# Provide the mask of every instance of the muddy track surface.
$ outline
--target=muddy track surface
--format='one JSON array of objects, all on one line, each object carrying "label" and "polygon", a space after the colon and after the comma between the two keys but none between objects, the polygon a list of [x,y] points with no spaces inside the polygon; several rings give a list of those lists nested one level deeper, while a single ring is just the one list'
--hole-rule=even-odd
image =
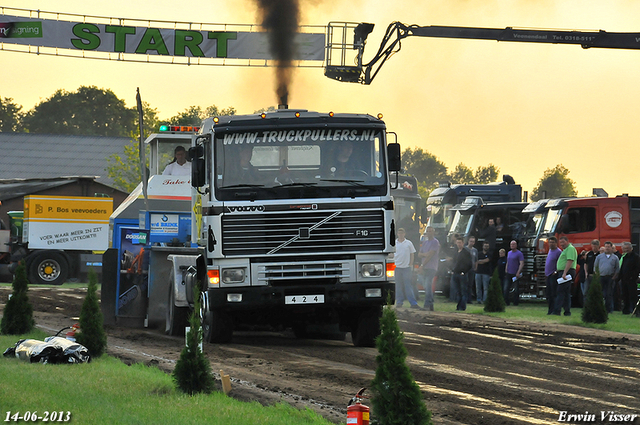
[{"label": "muddy track surface", "polygon": [[[564,422],[583,423],[614,423],[608,413],[640,415],[640,336],[559,325],[542,325],[467,314],[428,312],[400,309],[397,313],[409,355],[407,361],[436,424],[552,424],[571,415],[595,415]],[[255,400],[265,404],[284,401],[299,407],[309,407],[333,422],[346,422],[346,402],[362,387],[368,386],[375,373],[376,348],[353,348],[348,333],[345,340],[296,339],[291,332],[237,332],[232,343],[223,345],[205,344],[205,350],[215,372],[222,370],[232,378],[231,396],[243,400]],[[166,336],[156,331],[144,329],[108,328],[108,352],[129,363],[142,362],[171,372],[185,339]],[[32,288],[29,293],[38,326],[51,333],[76,322],[85,293],[83,289]],[[2,287],[0,291],[0,310],[4,307],[10,288]],[[638,417],[626,423],[640,423]]]}]

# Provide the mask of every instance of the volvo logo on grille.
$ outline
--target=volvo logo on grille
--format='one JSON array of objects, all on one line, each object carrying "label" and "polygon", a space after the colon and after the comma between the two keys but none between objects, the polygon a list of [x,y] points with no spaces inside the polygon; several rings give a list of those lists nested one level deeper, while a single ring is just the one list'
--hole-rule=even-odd
[{"label": "volvo logo on grille", "polygon": [[302,239],[309,239],[310,237],[310,228],[306,227],[304,228],[299,228],[299,238]]},{"label": "volvo logo on grille", "polygon": [[227,206],[226,208],[227,212],[233,213],[236,212],[261,212],[265,211],[265,207],[261,205],[253,205],[249,206]]}]

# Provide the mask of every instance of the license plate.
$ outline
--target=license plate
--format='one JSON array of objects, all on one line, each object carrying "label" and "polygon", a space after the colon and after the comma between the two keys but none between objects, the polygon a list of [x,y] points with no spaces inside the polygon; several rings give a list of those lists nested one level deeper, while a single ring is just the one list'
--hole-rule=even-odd
[{"label": "license plate", "polygon": [[324,303],[324,295],[297,295],[293,296],[285,296],[285,304],[313,304]]}]

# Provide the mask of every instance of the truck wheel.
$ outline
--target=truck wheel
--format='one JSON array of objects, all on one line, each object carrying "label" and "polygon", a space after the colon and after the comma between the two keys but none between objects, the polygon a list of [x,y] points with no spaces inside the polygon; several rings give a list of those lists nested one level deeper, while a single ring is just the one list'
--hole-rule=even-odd
[{"label": "truck wheel", "polygon": [[184,334],[189,312],[189,307],[177,307],[175,304],[174,279],[171,275],[169,286],[169,292],[166,317],[165,326],[165,334],[173,336],[183,336]]},{"label": "truck wheel", "polygon": [[375,347],[375,339],[380,333],[380,324],[379,322],[381,314],[381,307],[363,311],[356,320],[356,322],[351,331],[353,345],[359,347]]},{"label": "truck wheel", "polygon": [[226,343],[231,341],[233,332],[232,323],[228,315],[217,311],[212,311],[207,301],[207,296],[201,298],[201,319],[203,335],[203,339],[205,342],[216,343]]},{"label": "truck wheel", "polygon": [[69,267],[65,258],[62,254],[55,252],[47,252],[43,253],[37,254],[31,263],[29,277],[32,284],[45,284],[60,285],[64,283],[67,279]]}]

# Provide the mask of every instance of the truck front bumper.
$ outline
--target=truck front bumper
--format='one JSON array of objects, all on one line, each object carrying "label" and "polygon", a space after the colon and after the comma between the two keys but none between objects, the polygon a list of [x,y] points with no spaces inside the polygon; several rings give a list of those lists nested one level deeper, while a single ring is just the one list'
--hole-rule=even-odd
[{"label": "truck front bumper", "polygon": [[322,308],[343,310],[343,309],[380,306],[386,304],[389,294],[393,303],[395,283],[383,281],[384,282],[350,283],[340,283],[329,285],[317,285],[271,286],[220,288],[208,289],[208,300],[212,309],[217,309],[229,312],[283,309],[303,309]]}]

